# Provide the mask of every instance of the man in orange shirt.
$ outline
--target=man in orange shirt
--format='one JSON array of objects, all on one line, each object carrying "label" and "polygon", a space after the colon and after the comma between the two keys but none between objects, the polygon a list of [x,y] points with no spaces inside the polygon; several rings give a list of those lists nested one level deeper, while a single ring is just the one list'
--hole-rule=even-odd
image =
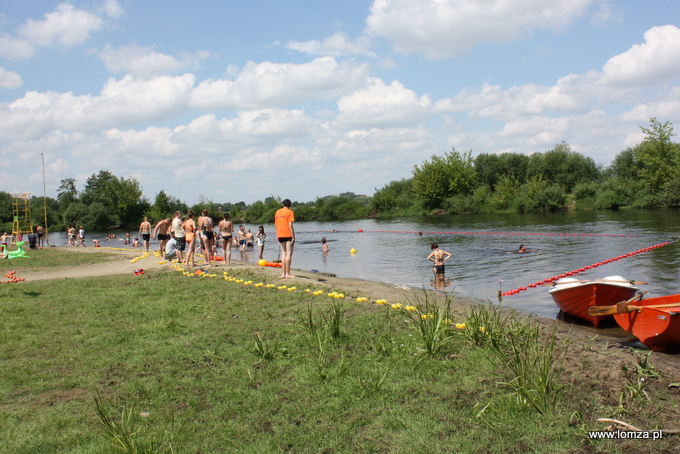
[{"label": "man in orange shirt", "polygon": [[281,260],[283,273],[281,278],[295,278],[290,273],[295,236],[294,227],[294,212],[290,210],[291,202],[288,198],[282,201],[283,207],[275,212],[275,225],[277,238],[281,248]]}]

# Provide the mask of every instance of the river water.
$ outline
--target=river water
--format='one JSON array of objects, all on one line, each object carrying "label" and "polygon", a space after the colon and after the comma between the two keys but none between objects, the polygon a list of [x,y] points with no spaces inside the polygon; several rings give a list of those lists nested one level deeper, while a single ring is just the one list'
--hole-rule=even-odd
[{"label": "river water", "polygon": [[[555,317],[558,311],[545,286],[529,287],[531,283],[669,241],[670,244],[602,265],[578,274],[578,279],[591,279],[619,275],[626,279],[646,282],[647,297],[680,293],[680,243],[673,242],[680,237],[680,211],[618,211],[595,212],[589,211],[537,214],[487,214],[383,220],[366,220],[335,222],[296,222],[297,240],[291,267],[416,288],[435,288],[482,300],[498,301],[498,293],[526,286],[526,291],[503,297],[503,304],[547,317]],[[431,263],[427,259],[432,241],[438,243],[440,248],[453,254],[446,267],[446,281],[435,286]],[[268,260],[278,259],[278,250],[272,225],[264,225],[268,235],[264,257]],[[50,232],[50,244],[66,245],[66,236],[61,232]],[[257,252],[248,252],[243,256],[235,249],[232,257],[237,260],[257,261]],[[320,241],[323,236],[327,238],[330,251],[324,255]],[[524,254],[516,253],[521,243],[534,252]],[[102,246],[124,247],[120,241],[102,242]],[[88,240],[106,235],[95,232],[87,234]],[[256,233],[257,225],[244,225]],[[124,236],[124,231],[117,231],[119,238]]]}]

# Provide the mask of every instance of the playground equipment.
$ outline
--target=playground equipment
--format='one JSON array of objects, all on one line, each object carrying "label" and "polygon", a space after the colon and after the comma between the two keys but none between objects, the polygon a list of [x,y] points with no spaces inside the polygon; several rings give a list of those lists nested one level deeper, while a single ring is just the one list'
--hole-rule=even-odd
[{"label": "playground equipment", "polygon": [[13,238],[12,242],[15,243],[23,240],[23,234],[33,234],[33,230],[31,222],[30,199],[30,193],[21,193],[23,194],[13,195],[12,207],[13,215],[12,234]]}]

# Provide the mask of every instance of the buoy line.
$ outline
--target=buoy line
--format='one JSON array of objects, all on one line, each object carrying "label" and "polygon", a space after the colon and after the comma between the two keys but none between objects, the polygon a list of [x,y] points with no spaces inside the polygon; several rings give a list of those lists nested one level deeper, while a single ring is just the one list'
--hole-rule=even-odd
[{"label": "buoy line", "polygon": [[360,229],[356,230],[327,230],[305,231],[298,231],[299,234],[326,233],[388,233],[392,234],[441,235],[496,235],[519,236],[558,236],[581,237],[597,237],[620,238],[632,238],[630,237],[641,238],[646,237],[646,235],[616,234],[586,233],[542,232],[494,232],[472,231],[405,231],[383,230],[367,230]]},{"label": "buoy line", "polygon": [[501,296],[511,296],[532,288],[552,283],[564,277],[575,276],[597,267],[606,265],[612,262],[627,258],[666,246],[676,241],[675,240],[660,243],[618,256],[599,262],[573,270],[554,276],[523,286],[501,293]]}]

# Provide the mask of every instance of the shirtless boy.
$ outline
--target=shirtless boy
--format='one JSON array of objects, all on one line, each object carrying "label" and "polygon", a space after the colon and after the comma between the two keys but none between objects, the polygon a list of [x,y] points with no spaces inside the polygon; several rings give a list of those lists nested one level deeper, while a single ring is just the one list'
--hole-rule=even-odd
[{"label": "shirtless boy", "polygon": [[143,243],[145,252],[149,252],[149,243],[151,235],[151,225],[147,217],[144,217],[144,221],[140,224],[138,236],[142,238]]},{"label": "shirtless boy", "polygon": [[153,236],[156,236],[159,242],[159,251],[162,257],[165,253],[165,246],[170,237],[169,231],[172,226],[171,218],[167,218],[162,220],[158,222],[154,228]]},{"label": "shirtless boy", "polygon": [[434,262],[433,272],[437,275],[443,275],[445,271],[445,267],[444,265],[445,261],[452,257],[452,254],[449,253],[440,249],[439,248],[437,243],[432,243],[431,248],[432,252],[430,254],[427,259]]},{"label": "shirtless boy", "polygon": [[245,251],[246,243],[246,233],[244,225],[240,225],[237,233],[239,246],[241,251]]}]

